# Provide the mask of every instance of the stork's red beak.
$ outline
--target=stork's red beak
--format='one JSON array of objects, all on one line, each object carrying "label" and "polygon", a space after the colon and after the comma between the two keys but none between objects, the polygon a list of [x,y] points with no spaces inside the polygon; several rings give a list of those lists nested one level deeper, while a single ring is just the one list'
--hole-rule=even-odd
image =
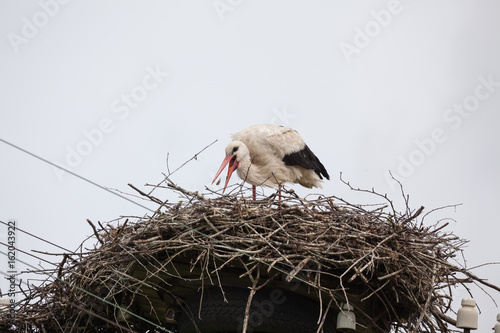
[{"label": "stork's red beak", "polygon": [[229,162],[229,164],[228,171],[224,188],[222,194],[225,190],[228,184],[230,178],[232,174],[237,168],[240,162],[236,161],[236,156],[234,155],[226,155],[226,156],[216,174],[212,183],[213,184],[220,174],[224,169]]}]

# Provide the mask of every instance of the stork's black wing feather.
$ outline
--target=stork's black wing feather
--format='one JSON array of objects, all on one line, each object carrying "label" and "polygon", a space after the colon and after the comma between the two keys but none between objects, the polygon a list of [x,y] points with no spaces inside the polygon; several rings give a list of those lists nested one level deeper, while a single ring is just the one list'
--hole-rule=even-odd
[{"label": "stork's black wing feather", "polygon": [[284,156],[283,160],[286,165],[291,166],[300,166],[306,169],[312,170],[316,172],[320,179],[323,179],[323,175],[328,181],[330,178],[325,168],[316,156],[310,149],[306,144],[303,149],[297,152],[291,153]]}]

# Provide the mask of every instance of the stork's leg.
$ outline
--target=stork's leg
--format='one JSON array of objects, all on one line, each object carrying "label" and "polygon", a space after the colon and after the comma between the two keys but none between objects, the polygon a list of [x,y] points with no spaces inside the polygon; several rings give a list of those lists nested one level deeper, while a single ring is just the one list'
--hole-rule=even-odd
[{"label": "stork's leg", "polygon": [[281,185],[278,185],[278,191],[279,201],[283,200],[282,199],[281,192]]},{"label": "stork's leg", "polygon": [[256,199],[256,186],[254,185],[252,185],[252,195],[254,202]]}]

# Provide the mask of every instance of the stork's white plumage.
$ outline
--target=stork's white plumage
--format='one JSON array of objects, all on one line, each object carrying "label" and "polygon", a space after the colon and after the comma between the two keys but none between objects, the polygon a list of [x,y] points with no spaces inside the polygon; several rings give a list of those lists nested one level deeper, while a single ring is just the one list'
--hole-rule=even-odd
[{"label": "stork's white plumage", "polygon": [[249,127],[233,135],[233,141],[225,148],[226,156],[215,177],[213,183],[229,163],[228,172],[223,192],[226,188],[232,173],[236,170],[239,177],[245,181],[253,185],[254,193],[256,185],[271,187],[278,187],[284,183],[297,183],[308,188],[320,187],[323,177],[329,180],[329,175],[323,165],[305,143],[301,136],[294,129],[268,124],[250,126]]}]

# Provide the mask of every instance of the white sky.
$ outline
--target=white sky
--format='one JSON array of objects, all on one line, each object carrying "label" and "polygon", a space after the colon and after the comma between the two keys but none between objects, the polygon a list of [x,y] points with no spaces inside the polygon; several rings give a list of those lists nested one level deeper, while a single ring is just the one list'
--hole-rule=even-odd
[{"label": "white sky", "polygon": [[[318,193],[343,197],[355,202],[371,200],[351,192],[337,179],[340,172],[354,185],[387,193],[401,204],[398,188],[387,180],[388,169],[401,179],[415,209],[423,205],[427,210],[450,204],[464,204],[429,217],[428,225],[445,216],[455,220],[446,229],[470,241],[465,252],[469,267],[500,260],[499,223],[497,210],[500,161],[498,124],[500,120],[500,3],[496,1],[263,1],[200,1],[70,1],[0,1],[0,137],[107,187],[131,193],[128,182],[140,187],[161,180],[168,152],[172,170],[213,141],[220,140],[172,178],[185,188],[204,191],[220,164],[231,133],[253,124],[275,122],[298,130],[326,167],[332,178]],[[0,142],[0,220],[17,219],[19,227],[72,250],[92,232],[85,219],[105,222],[123,215],[143,216],[147,211],[69,175],[57,172],[50,166]],[[481,310],[480,330],[490,330],[499,310],[478,288],[472,288]],[[61,251],[18,232],[16,243],[22,250]],[[500,265],[478,268],[475,273],[500,286]],[[19,259],[38,266],[38,260],[20,254]],[[7,227],[0,225],[0,241],[5,242]],[[468,295],[461,289],[456,289],[456,301]],[[0,278],[0,289],[7,290],[7,282]],[[302,196],[312,192],[294,187]],[[71,150],[84,155],[67,157]],[[499,293],[490,293],[500,303]],[[176,202],[176,195],[164,193]],[[0,270],[7,270],[6,258]]]}]

